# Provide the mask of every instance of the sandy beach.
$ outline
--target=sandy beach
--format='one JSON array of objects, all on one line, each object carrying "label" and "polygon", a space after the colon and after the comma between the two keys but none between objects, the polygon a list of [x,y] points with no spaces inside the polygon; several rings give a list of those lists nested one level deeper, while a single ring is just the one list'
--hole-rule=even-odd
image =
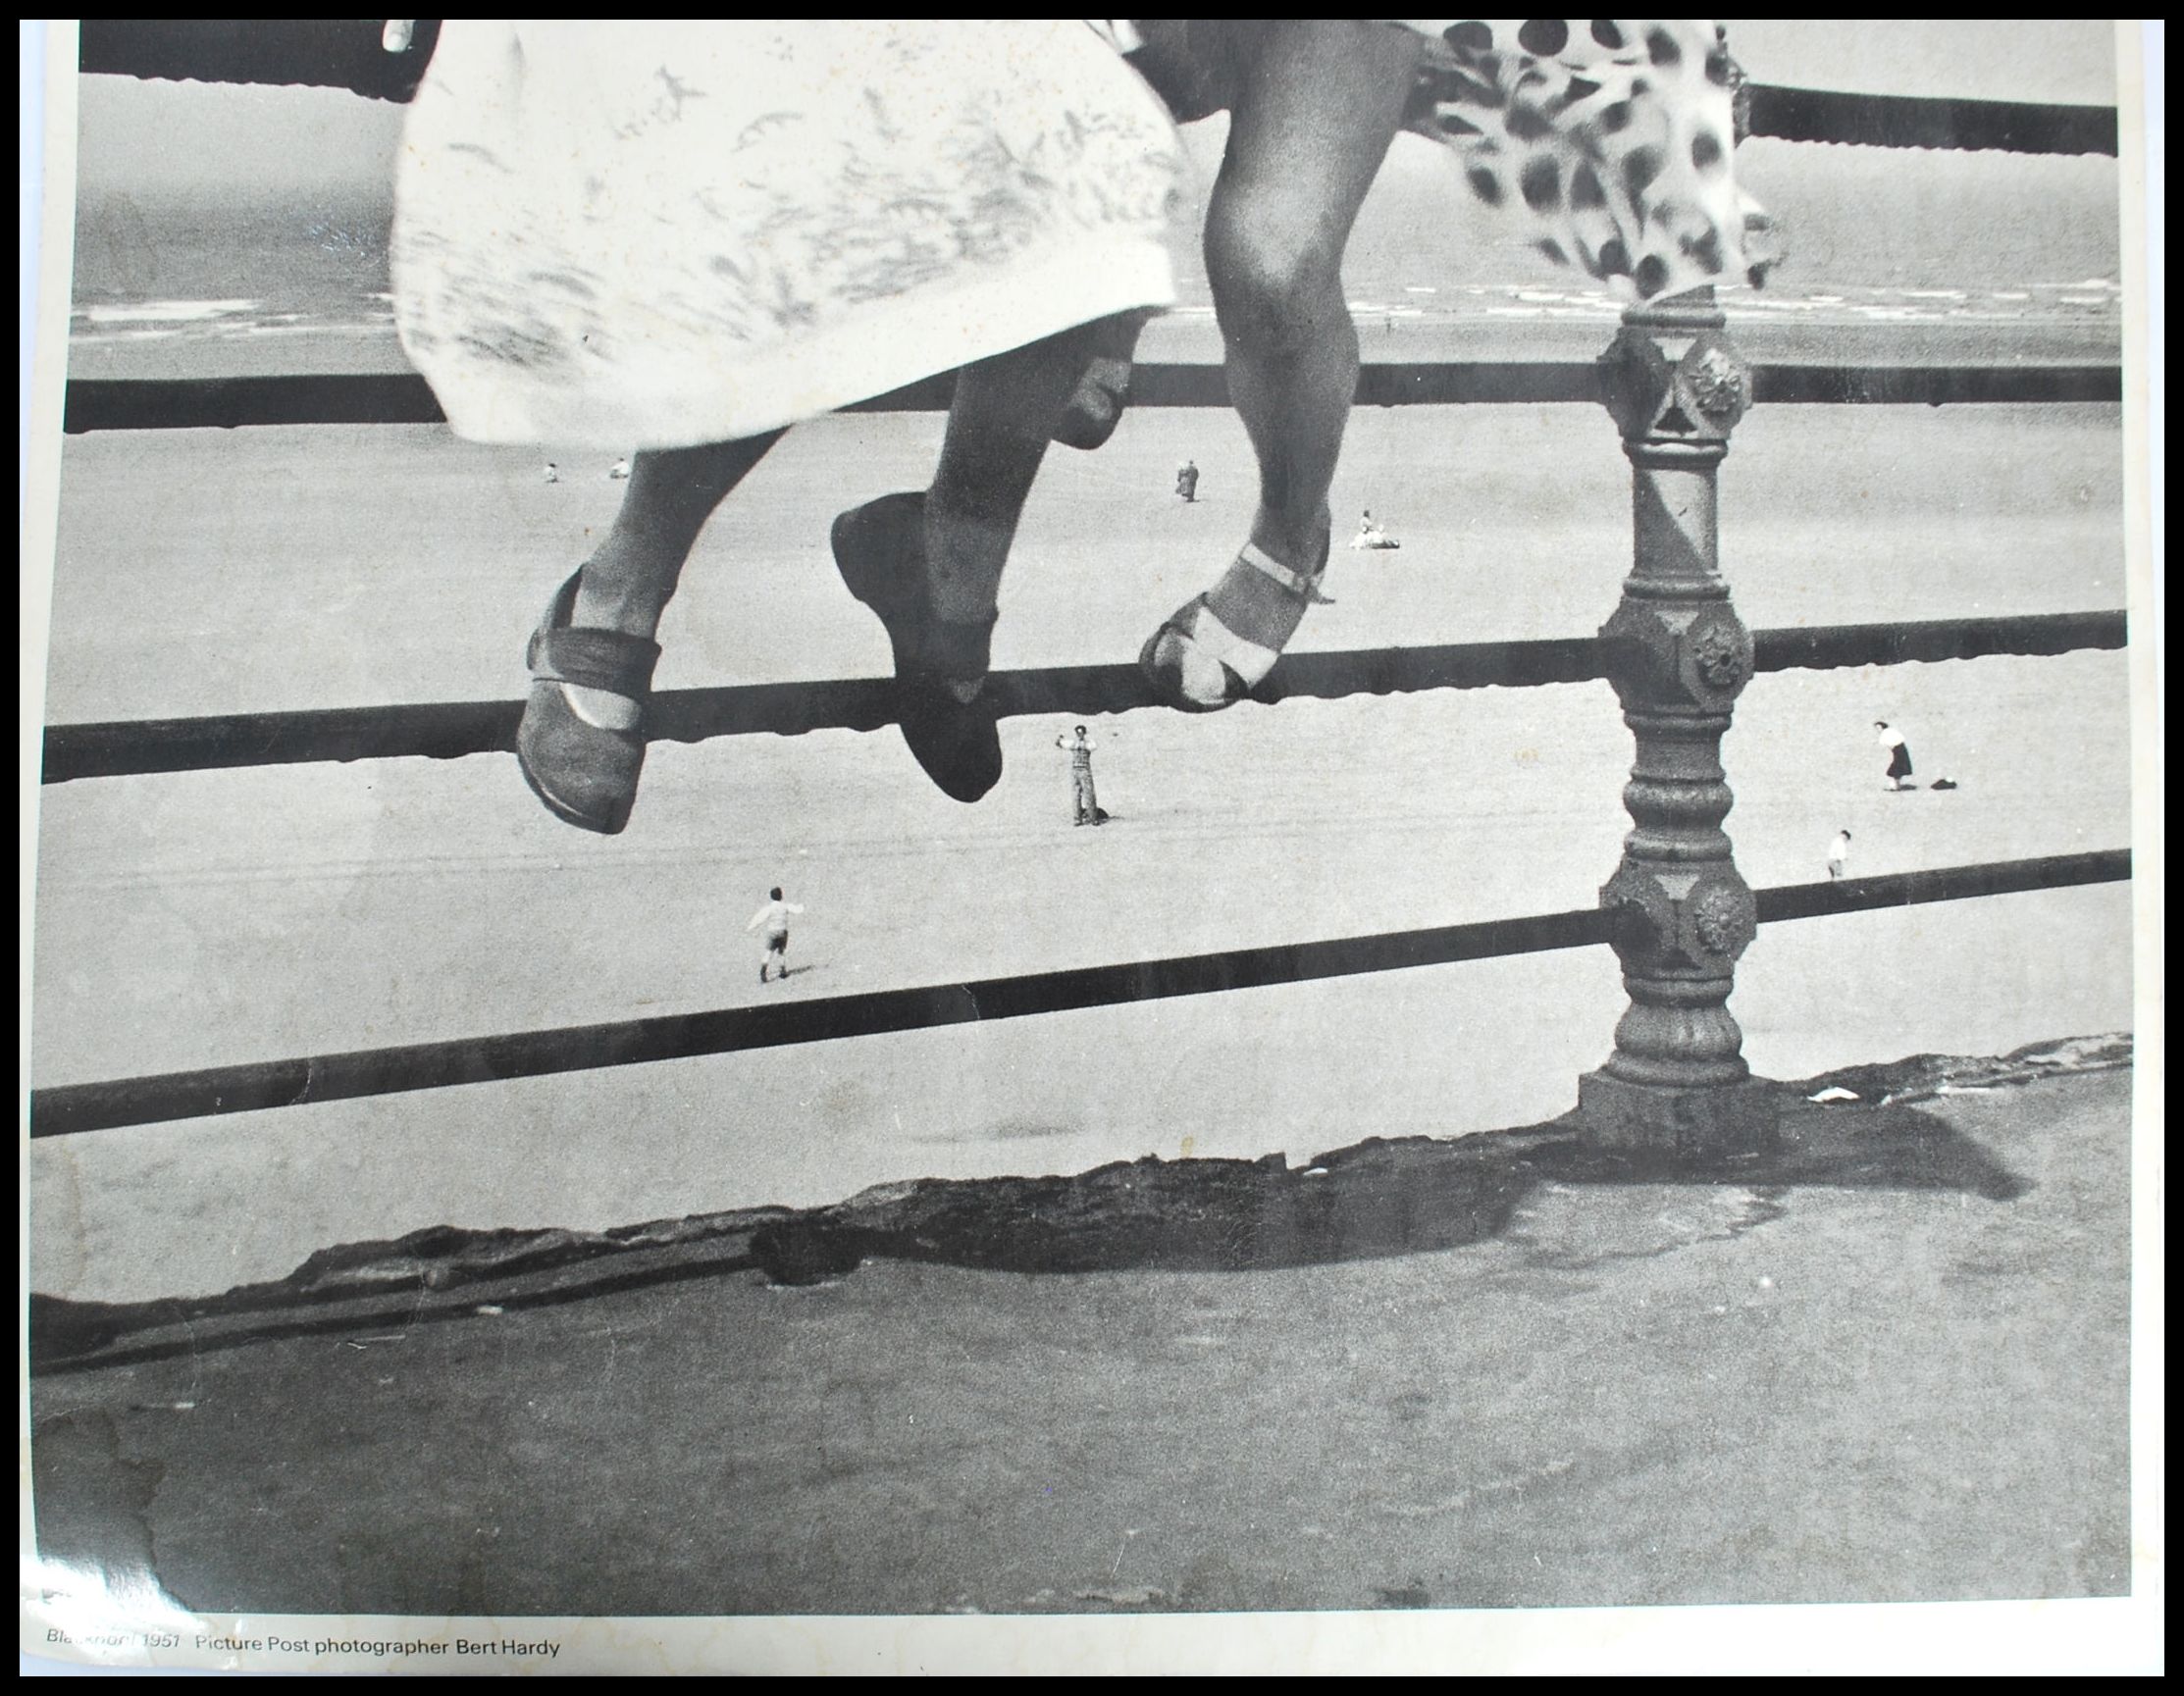
[{"label": "sandy beach", "polygon": [[[654,745],[634,826],[612,841],[566,831],[536,806],[505,756],[253,769],[52,785],[43,794],[34,1076],[46,1085],[229,1062],[1584,907],[1616,862],[1630,740],[1602,684],[1243,707],[1209,720],[1144,712],[1095,725],[1107,830],[1070,831],[1060,721],[1008,720],[1004,784],[973,809],[932,793],[891,731]],[[597,1226],[727,1206],[818,1204],[900,1177],[1070,1170],[1140,1154],[1304,1152],[1329,1120],[1448,1135],[1554,1115],[1604,1050],[1622,997],[1610,956],[1590,951],[919,1035],[289,1110],[37,1145],[32,1182],[69,1227],[33,1234],[35,1287],[106,1299],[203,1291],[285,1272],[314,1247],[434,1224]],[[534,456],[467,448],[433,429],[108,434],[70,441],[49,703],[54,721],[514,695],[529,623],[619,493],[600,464],[544,485]],[[1764,408],[1744,425],[1724,475],[1724,561],[1753,627],[2114,607],[2123,600],[2112,408]],[[1755,886],[1816,879],[1836,829],[1852,829],[1860,873],[2113,847],[2128,842],[2128,710],[2121,654],[1763,675],[1727,742],[1741,865]],[[1606,418],[1588,407],[1360,412],[1334,504],[1384,514],[1400,553],[1343,552],[1297,649],[1588,634],[1612,607],[1628,558],[1627,472]],[[1778,1077],[1926,1050],[1966,1053],[2129,1025],[2128,892],[2109,888],[1771,928],[1745,962],[1736,1002],[1755,1066]],[[995,646],[1000,666],[1118,661],[1204,580],[1249,518],[1246,445],[1227,414],[1139,411],[1100,455],[1056,452],[1026,519]],[[836,580],[822,537],[833,510],[926,475],[937,418],[840,417],[795,433],[715,517],[663,631],[662,688],[885,673],[885,641]],[[804,903],[790,982],[759,989],[744,921],[776,882]],[[1903,725],[1925,777],[1953,777],[1956,793],[1886,794],[1870,720]],[[1174,501],[1167,474],[1188,453],[1207,473],[1198,506]]]},{"label": "sandy beach", "polygon": [[[46,716],[48,723],[520,695],[522,646],[545,602],[617,508],[608,454],[571,460],[547,486],[541,453],[477,448],[433,427],[105,433],[67,443]],[[2118,409],[2096,406],[1760,408],[1741,426],[1722,479],[1723,563],[1751,627],[2117,608],[2124,604]],[[1405,545],[1378,556],[1337,548],[1325,606],[1301,627],[1293,651],[1591,634],[1612,609],[1630,555],[1629,470],[1604,411],[1575,405],[1370,408],[1354,415],[1331,499],[1340,542],[1368,507]],[[1127,662],[1159,620],[1209,583],[1247,531],[1256,483],[1242,426],[1227,411],[1137,409],[1100,453],[1051,452],[1020,530],[994,642],[998,667]],[[794,431],[723,506],[702,537],[662,629],[661,689],[885,674],[885,638],[835,576],[825,535],[834,513],[890,489],[923,487],[939,447],[938,416],[836,416]],[[1188,457],[1203,471],[1196,505],[1174,499],[1171,473]]]}]

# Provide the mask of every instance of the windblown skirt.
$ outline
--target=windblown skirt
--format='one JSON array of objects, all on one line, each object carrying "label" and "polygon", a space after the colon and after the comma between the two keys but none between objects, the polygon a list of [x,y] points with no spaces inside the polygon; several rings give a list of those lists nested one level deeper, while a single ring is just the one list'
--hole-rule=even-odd
[{"label": "windblown skirt", "polygon": [[1083,22],[449,23],[407,118],[397,176],[391,260],[397,330],[459,436],[478,441],[659,448],[734,439],[780,428],[1111,314],[1173,301],[1166,229],[1177,202],[1182,160],[1170,119],[1101,34]]},{"label": "windblown skirt", "polygon": [[1736,106],[1742,80],[1719,26],[1699,21],[1403,21],[1429,43],[1408,128],[1455,147],[1476,196],[1529,223],[1537,251],[1556,263],[1580,267],[1626,298],[1646,299],[1724,281],[1760,284],[1776,256],[1775,232],[1766,213],[1735,183],[1733,151],[1740,134]]},{"label": "windblown skirt", "polygon": [[[1625,300],[1646,299],[1719,282],[1760,283],[1780,250],[1772,220],[1735,183],[1734,157],[1742,81],[1719,26],[1701,21],[1377,21],[1422,38],[1405,128],[1450,148],[1474,195],[1518,223],[1537,251],[1554,263],[1584,270]],[[1135,59],[1181,122],[1233,106],[1247,88],[1254,60],[1275,23],[1232,20],[1146,21],[1135,21],[1147,44]]]}]

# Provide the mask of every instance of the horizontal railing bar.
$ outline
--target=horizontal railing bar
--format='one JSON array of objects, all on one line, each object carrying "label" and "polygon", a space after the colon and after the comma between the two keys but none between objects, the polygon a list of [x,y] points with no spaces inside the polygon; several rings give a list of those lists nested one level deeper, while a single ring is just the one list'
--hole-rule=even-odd
[{"label": "horizontal railing bar", "polygon": [[2122,394],[2120,366],[2099,364],[2017,365],[1999,363],[1939,366],[1757,365],[1752,376],[1755,404],[1889,405],[2118,403]]},{"label": "horizontal railing bar", "polygon": [[2025,154],[2117,155],[2118,148],[2117,111],[2112,107],[1915,96],[1889,96],[1762,84],[1751,85],[1750,133],[1781,140],[1950,151],[1998,150]]},{"label": "horizontal railing bar", "polygon": [[2111,849],[2008,861],[1988,862],[1765,889],[1755,892],[1758,921],[1763,925],[1857,912],[2126,881],[2133,875],[2130,849]]},{"label": "horizontal railing bar", "polygon": [[[512,750],[522,702],[484,700],[55,725],[44,731],[43,783],[238,767],[401,757],[451,758]],[[2042,655],[2128,645],[2125,613],[2101,611],[1766,630],[1754,634],[1757,670],[1817,669],[2010,655]],[[1607,675],[1595,639],[1573,638],[1290,654],[1257,693],[1262,701],[1582,682]],[[648,710],[649,741],[694,743],[739,734],[800,735],[822,729],[875,731],[895,722],[895,690],[885,680],[835,680],[660,692]],[[988,684],[999,716],[1114,714],[1162,704],[1134,664],[997,672]]]},{"label": "horizontal railing bar", "polygon": [[160,20],[82,20],[78,26],[79,74],[131,76],[141,79],[339,88],[371,98],[403,103],[413,97],[439,33],[440,21],[420,21],[410,50],[394,55],[382,46],[382,21],[221,20],[168,19]]},{"label": "horizontal railing bar", "polygon": [[[438,24],[425,24],[412,50],[395,56],[382,50],[378,21],[84,20],[79,24],[79,72],[156,79],[334,87],[380,99],[405,101],[411,97],[427,61]],[[1752,133],[1779,139],[1930,149],[1998,149],[2023,153],[2116,153],[2117,125],[2114,108],[1915,96],[1890,96],[1753,83],[1750,116]]]},{"label": "horizontal railing bar", "polygon": [[[1370,936],[1011,976],[968,983],[884,991],[211,1068],[32,1091],[28,1134],[38,1140],[123,1127],[542,1076],[1307,982],[1591,946],[1607,941],[1607,917],[1596,908]],[[1757,893],[1761,923],[2129,879],[2130,852],[2112,850],[1777,888]]]},{"label": "horizontal railing bar", "polygon": [[[414,373],[189,379],[75,379],[66,385],[63,428],[68,435],[135,430],[444,423],[444,416],[425,380]],[[2121,400],[2121,367],[2111,364],[1993,364],[1963,365],[1759,364],[1753,372],[1753,398],[1759,404],[1914,404],[2113,402]],[[1358,405],[1590,404],[1601,397],[1596,362],[1423,361],[1368,364],[1359,375]],[[1132,406],[1224,409],[1230,404],[1224,371],[1217,365],[1149,364],[1132,373]],[[859,413],[946,411],[954,379],[943,374],[844,409]]]}]

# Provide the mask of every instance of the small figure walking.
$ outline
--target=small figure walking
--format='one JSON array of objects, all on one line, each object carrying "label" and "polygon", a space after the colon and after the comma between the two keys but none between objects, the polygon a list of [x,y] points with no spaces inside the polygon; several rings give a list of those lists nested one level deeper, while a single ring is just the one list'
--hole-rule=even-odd
[{"label": "small figure walking", "polygon": [[631,476],[631,461],[626,457],[616,460],[606,474],[609,481],[628,481]]},{"label": "small figure walking", "polygon": [[1875,721],[1874,727],[1881,745],[1889,753],[1889,762],[1886,773],[1887,787],[1893,792],[1915,788],[1909,780],[1912,773],[1912,762],[1902,735],[1884,721]]},{"label": "small figure walking", "polygon": [[1851,833],[1846,829],[1841,829],[1831,843],[1827,858],[1828,873],[1831,880],[1839,880],[1845,876],[1851,844]]},{"label": "small figure walking", "polygon": [[558,484],[559,478],[556,462],[548,461],[545,463],[543,474],[543,481],[547,484]]},{"label": "small figure walking", "polygon": [[765,953],[759,972],[759,982],[766,983],[769,967],[778,964],[780,977],[783,981],[790,974],[786,959],[789,915],[803,913],[805,909],[802,905],[786,901],[781,888],[777,887],[769,891],[769,903],[756,912],[747,925],[747,933],[764,926]]},{"label": "small figure walking", "polygon": [[1086,727],[1079,725],[1074,729],[1074,741],[1058,736],[1056,745],[1069,752],[1076,826],[1097,825],[1107,817],[1097,805],[1090,756],[1098,745],[1088,742]]},{"label": "small figure walking", "polygon": [[1176,473],[1175,493],[1187,503],[1194,503],[1200,474],[1194,462],[1188,461]]}]

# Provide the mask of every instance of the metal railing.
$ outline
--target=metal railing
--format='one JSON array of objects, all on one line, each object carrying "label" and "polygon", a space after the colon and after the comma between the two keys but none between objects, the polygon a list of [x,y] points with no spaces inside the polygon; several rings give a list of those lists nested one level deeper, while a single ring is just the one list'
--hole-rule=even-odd
[{"label": "metal railing", "polygon": [[[1938,404],[2119,400],[2117,366],[1746,364],[1707,291],[1627,311],[1623,329],[1598,362],[1376,364],[1361,376],[1360,405],[1602,402],[1616,418],[1634,473],[1634,569],[1599,638],[1286,656],[1258,697],[1269,700],[1608,679],[1617,690],[1638,752],[1624,797],[1635,826],[1598,908],[1432,929],[222,1067],[37,1090],[30,1103],[36,1137],[1397,969],[1608,943],[1621,958],[1631,999],[1608,1062],[1581,1081],[1581,1122],[1603,1141],[1679,1148],[1764,1141],[1781,1104],[1748,1074],[1728,1005],[1738,960],[1762,923],[2128,879],[2130,854],[2116,850],[1756,891],[1743,884],[1722,824],[1734,799],[1718,755],[1736,698],[1757,671],[2123,647],[2128,632],[2120,610],[1746,632],[1719,570],[1714,487],[1734,427],[1752,404]],[[511,749],[520,702],[425,704],[47,727],[44,782],[251,764],[497,752]],[[240,26],[84,22],[83,71],[311,84],[406,99],[415,67],[389,66],[369,24],[294,24],[277,40]],[[421,378],[372,376],[69,384],[66,431],[438,422],[442,414]],[[1873,96],[1756,86],[1753,132],[1800,141],[2113,155],[2113,110]],[[648,710],[654,740],[883,726],[894,718],[893,686],[876,680],[664,692]],[[996,674],[990,687],[1002,714],[1121,712],[1155,704],[1134,667],[1089,666]],[[1132,405],[1226,406],[1223,375],[1216,367],[1147,366],[1136,373]],[[943,376],[863,404],[856,410],[944,410],[951,386]]]}]

